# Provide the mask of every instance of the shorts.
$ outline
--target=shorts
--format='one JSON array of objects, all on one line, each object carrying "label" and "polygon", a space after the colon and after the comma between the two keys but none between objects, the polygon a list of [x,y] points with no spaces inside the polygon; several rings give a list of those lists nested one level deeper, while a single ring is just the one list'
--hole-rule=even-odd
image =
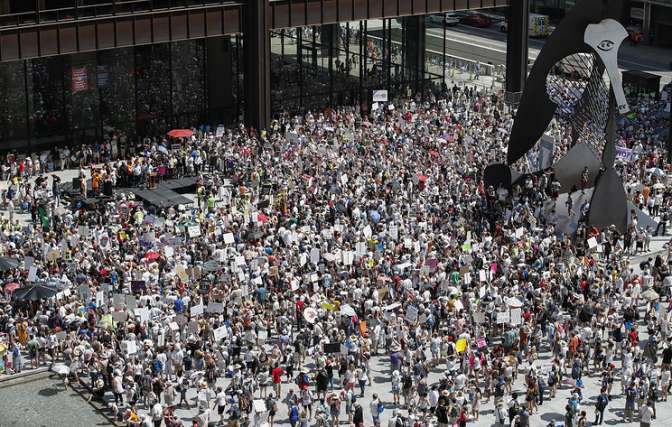
[{"label": "shorts", "polygon": [[220,415],[220,416],[224,413],[225,407],[226,406],[218,406],[218,415]]}]

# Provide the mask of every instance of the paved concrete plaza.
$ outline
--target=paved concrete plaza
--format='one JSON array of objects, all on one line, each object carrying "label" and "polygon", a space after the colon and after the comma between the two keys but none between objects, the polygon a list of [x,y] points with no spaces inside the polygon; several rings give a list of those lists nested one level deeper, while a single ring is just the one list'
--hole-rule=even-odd
[{"label": "paved concrete plaza", "polygon": [[62,380],[56,374],[42,373],[30,377],[7,381],[0,384],[0,427],[89,427],[110,425],[108,421],[100,414],[94,411],[92,407],[78,394],[71,389],[65,390]]}]

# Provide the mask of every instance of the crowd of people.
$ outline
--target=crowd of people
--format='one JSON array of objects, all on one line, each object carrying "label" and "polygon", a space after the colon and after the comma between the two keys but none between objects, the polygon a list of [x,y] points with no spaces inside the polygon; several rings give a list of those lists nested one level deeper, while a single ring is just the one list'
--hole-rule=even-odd
[{"label": "crowd of people", "polygon": [[[496,425],[530,426],[530,416],[564,387],[572,390],[560,424],[576,427],[602,423],[605,408],[623,395],[624,419],[649,423],[668,396],[672,355],[669,306],[669,258],[663,253],[632,267],[629,256],[647,249],[633,244],[667,232],[665,224],[672,202],[656,127],[668,125],[657,115],[665,103],[643,95],[630,96],[635,112],[620,129],[620,145],[629,151],[618,166],[632,201],[646,213],[662,220],[658,230],[641,229],[634,220],[627,234],[589,228],[582,221],[572,235],[562,234],[546,214],[556,195],[552,171],[528,175],[510,191],[486,187],[481,180],[485,166],[503,159],[512,119],[500,97],[458,87],[445,89],[425,101],[408,99],[394,104],[375,104],[368,115],[346,108],[279,118],[264,132],[240,127],[217,133],[197,131],[178,145],[150,139],[131,153],[111,148],[114,141],[57,154],[63,168],[79,166],[80,191],[95,204],[65,200],[58,172],[46,176],[42,168],[12,155],[2,171],[9,184],[2,194],[0,254],[19,263],[2,268],[0,331],[8,349],[3,356],[5,374],[49,364],[69,381],[82,382],[119,420],[131,426],[206,425],[221,422],[231,426],[288,423],[294,426],[379,425],[384,418],[390,427],[467,425],[493,408]],[[192,206],[149,207],[118,192],[112,197],[102,197],[104,182],[118,188],[145,185],[156,174],[161,179],[198,178]],[[584,383],[590,375],[603,383],[594,405],[589,405]],[[557,125],[556,146],[568,146],[570,130]],[[18,210],[32,213],[33,221],[24,223],[13,217]],[[46,295],[26,292],[31,286],[54,291]]]}]

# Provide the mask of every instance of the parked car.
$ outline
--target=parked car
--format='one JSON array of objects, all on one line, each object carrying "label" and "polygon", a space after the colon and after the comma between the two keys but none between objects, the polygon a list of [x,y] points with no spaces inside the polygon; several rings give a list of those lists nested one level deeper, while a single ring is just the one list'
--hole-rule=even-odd
[{"label": "parked car", "polygon": [[479,14],[473,13],[475,14],[469,14],[461,18],[460,23],[471,26],[481,28],[486,28],[492,26],[492,19],[486,16]]},{"label": "parked car", "polygon": [[628,37],[629,41],[633,44],[637,44],[641,42],[643,39],[643,33],[640,27],[638,26],[627,26],[626,29],[628,33]]},{"label": "parked car", "polygon": [[[554,29],[554,27],[549,24],[549,17],[545,15],[531,13],[529,16],[528,26],[529,36],[533,38],[543,38],[547,37],[551,34]],[[508,32],[508,22],[504,19],[499,25],[500,30],[503,32]]]},{"label": "parked car", "polygon": [[457,26],[460,22],[460,17],[452,13],[446,13],[444,14],[435,14],[427,16],[427,21],[435,25],[442,26],[444,25],[444,20],[446,26]]}]

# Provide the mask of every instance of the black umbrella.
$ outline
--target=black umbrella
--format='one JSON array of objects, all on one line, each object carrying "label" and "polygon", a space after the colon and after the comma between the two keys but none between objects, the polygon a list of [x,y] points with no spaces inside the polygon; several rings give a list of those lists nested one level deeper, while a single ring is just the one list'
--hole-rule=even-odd
[{"label": "black umbrella", "polygon": [[54,296],[59,290],[55,287],[49,286],[42,284],[36,284],[18,289],[12,294],[12,299],[16,301],[36,301],[48,298]]},{"label": "black umbrella", "polygon": [[259,240],[263,237],[263,233],[260,229],[256,228],[253,229],[248,231],[246,235],[246,240],[249,241]]},{"label": "black umbrella", "polygon": [[214,272],[220,270],[220,265],[217,261],[213,260],[212,260],[205,262],[202,267],[203,272]]},{"label": "black umbrella", "polygon": [[0,271],[7,271],[18,267],[19,265],[19,261],[13,258],[5,257],[0,257]]}]

